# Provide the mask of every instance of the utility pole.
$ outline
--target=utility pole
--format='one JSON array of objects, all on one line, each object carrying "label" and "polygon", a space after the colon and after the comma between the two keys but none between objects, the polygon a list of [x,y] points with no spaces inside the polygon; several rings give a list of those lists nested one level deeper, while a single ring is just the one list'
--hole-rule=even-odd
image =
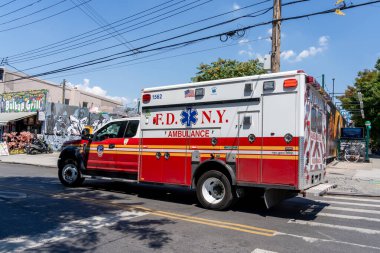
[{"label": "utility pole", "polygon": [[280,51],[281,29],[281,0],[274,0],[273,7],[273,13],[272,32],[272,44],[271,65],[271,73],[275,73],[280,71]]},{"label": "utility pole", "polygon": [[333,87],[332,93],[333,97],[332,99],[334,100],[332,100],[334,103],[335,98],[335,78],[332,78],[333,85],[332,83]]},{"label": "utility pole", "polygon": [[326,75],[322,74],[322,88],[325,89],[325,76]]},{"label": "utility pole", "polygon": [[65,93],[66,83],[66,79],[63,79],[62,94],[62,104],[65,104]]}]

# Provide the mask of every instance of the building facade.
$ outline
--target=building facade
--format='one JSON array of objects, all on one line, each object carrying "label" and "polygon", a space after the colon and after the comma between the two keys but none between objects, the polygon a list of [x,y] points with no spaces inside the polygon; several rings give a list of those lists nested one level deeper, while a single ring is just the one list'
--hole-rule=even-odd
[{"label": "building facade", "polygon": [[100,112],[113,113],[116,108],[122,108],[123,106],[122,102],[113,100],[109,98],[97,95],[78,89],[75,87],[71,87],[59,85],[36,78],[26,78],[27,76],[21,73],[15,72],[11,72],[4,68],[0,68],[0,94],[24,92],[26,91],[47,90],[46,102],[51,103],[58,103],[87,108],[95,108],[93,109]]},{"label": "building facade", "polygon": [[35,134],[42,134],[47,141],[55,150],[59,150],[63,142],[78,137],[85,126],[90,126],[95,130],[110,120],[125,116],[125,111],[122,102],[116,101],[106,97],[100,96],[72,87],[66,87],[35,78],[28,78],[23,74],[15,72],[10,72],[4,68],[0,68],[0,137],[3,136],[3,140],[7,141],[8,135],[17,136],[21,135],[25,132]]}]

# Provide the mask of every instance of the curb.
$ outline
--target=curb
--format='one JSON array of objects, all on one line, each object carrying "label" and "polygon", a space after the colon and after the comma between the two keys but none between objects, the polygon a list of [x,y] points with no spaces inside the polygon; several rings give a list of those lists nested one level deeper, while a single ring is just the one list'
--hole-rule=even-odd
[{"label": "curb", "polygon": [[380,197],[380,195],[372,194],[367,194],[355,193],[339,192],[326,192],[325,195],[331,195],[342,196],[346,196],[363,197],[369,197],[371,198]]},{"label": "curb", "polygon": [[23,165],[35,166],[40,167],[54,168],[58,168],[57,167],[56,165],[52,166],[54,165],[49,165],[35,164],[31,164],[18,162],[4,161],[0,160],[0,163],[14,164]]}]

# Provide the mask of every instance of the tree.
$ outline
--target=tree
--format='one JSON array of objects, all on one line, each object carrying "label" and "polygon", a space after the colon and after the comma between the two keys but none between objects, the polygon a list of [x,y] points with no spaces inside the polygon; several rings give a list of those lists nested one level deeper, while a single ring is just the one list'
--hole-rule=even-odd
[{"label": "tree", "polygon": [[365,119],[362,118],[360,113],[354,113],[352,118],[356,126],[360,127],[364,127],[364,122],[368,120],[371,121],[372,128],[371,131],[371,137],[372,141],[375,146],[380,146],[380,57],[376,64],[374,69],[370,70],[364,70],[359,72],[358,76],[355,80],[354,86],[348,86],[343,96],[339,97],[342,103],[343,108],[347,110],[358,109],[359,107],[357,93],[360,91],[363,95],[363,100]]},{"label": "tree", "polygon": [[241,62],[236,60],[224,59],[219,58],[216,62],[212,62],[211,64],[205,64],[201,63],[197,68],[199,70],[196,75],[192,80],[194,82],[223,79],[226,78],[239,77],[251,75],[262,74],[266,73],[258,59],[252,60],[245,62]]}]

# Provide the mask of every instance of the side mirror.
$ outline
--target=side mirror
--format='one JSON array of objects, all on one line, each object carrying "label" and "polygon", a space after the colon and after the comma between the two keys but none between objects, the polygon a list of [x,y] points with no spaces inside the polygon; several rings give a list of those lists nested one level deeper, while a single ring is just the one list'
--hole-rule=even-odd
[{"label": "side mirror", "polygon": [[89,129],[86,128],[82,130],[81,137],[83,140],[89,140],[93,138],[93,134],[90,134],[90,133]]}]

